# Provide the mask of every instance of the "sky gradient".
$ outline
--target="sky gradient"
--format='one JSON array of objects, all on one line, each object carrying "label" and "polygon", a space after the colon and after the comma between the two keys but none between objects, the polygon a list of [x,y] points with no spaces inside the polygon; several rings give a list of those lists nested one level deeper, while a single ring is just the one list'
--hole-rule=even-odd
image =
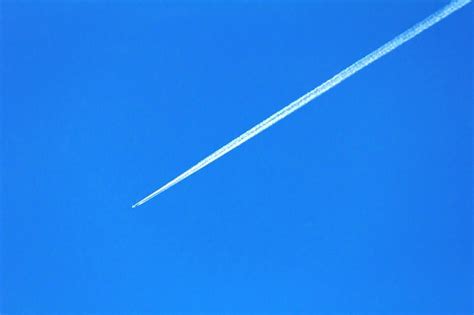
[{"label": "sky gradient", "polygon": [[131,209],[132,204],[252,126],[443,6],[446,2],[280,2],[272,3],[235,1],[227,4],[208,2],[51,2],[36,3],[7,1],[1,3],[1,201],[0,312],[4,314],[215,314],[298,313],[472,313],[472,230],[473,8],[470,4],[257,137],[142,207]]}]

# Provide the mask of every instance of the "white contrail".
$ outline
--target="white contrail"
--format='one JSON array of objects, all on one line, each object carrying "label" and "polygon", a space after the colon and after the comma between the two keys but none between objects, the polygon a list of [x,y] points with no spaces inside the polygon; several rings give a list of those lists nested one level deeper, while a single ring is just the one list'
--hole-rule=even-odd
[{"label": "white contrail", "polygon": [[314,99],[337,85],[354,74],[416,36],[467,4],[472,0],[455,0],[393,39],[368,55],[357,61],[325,82],[288,105],[219,149],[180,175],[132,206],[134,208],[143,204],[191,175],[242,144],[279,121],[310,102]]}]

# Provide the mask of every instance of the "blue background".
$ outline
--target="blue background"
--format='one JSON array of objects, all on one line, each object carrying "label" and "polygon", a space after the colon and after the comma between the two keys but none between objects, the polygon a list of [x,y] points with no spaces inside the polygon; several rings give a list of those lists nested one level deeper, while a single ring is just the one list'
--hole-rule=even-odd
[{"label": "blue background", "polygon": [[131,209],[131,205],[222,145],[441,7],[445,2],[243,2],[111,2],[107,1],[33,2],[2,1],[1,12],[1,138],[1,314],[88,314],[267,313],[390,312],[467,313],[472,312],[472,103],[473,9],[471,4],[340,85],[275,126],[142,207]]}]

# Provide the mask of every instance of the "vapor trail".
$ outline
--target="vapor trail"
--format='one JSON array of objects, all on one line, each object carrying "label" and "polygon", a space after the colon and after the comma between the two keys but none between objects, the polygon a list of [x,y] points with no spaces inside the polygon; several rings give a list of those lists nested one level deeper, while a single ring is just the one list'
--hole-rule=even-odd
[{"label": "vapor trail", "polygon": [[230,142],[199,162],[195,165],[151,194],[141,200],[131,207],[134,208],[143,204],[196,172],[242,144],[279,121],[310,102],[314,99],[337,85],[354,74],[390,52],[461,8],[472,0],[455,0],[417,24],[410,28],[379,48],[351,65],[317,87],[291,103]]}]

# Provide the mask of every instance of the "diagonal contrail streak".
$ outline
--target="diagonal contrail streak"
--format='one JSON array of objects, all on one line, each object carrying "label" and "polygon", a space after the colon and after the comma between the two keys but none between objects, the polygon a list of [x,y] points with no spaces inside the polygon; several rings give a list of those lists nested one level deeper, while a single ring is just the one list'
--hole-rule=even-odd
[{"label": "diagonal contrail streak", "polygon": [[244,133],[219,149],[180,175],[132,206],[134,208],[143,204],[158,195],[229,152],[289,115],[307,104],[314,99],[337,85],[359,71],[390,52],[461,8],[471,2],[471,0],[455,0],[420,22],[399,35],[368,55],[357,61],[328,80],[277,112]]}]

